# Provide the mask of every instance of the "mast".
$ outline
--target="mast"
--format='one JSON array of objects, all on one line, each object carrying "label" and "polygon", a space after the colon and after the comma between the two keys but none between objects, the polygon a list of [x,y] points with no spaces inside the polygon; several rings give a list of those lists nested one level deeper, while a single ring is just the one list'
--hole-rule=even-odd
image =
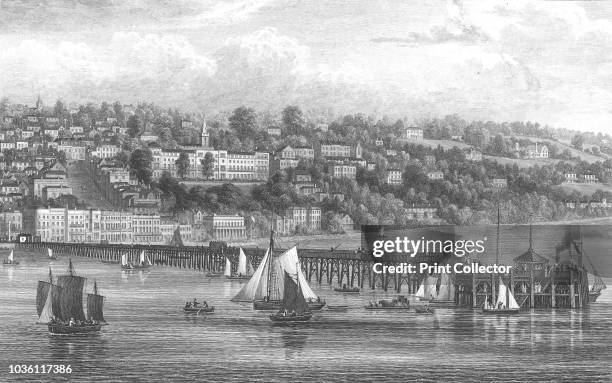
[{"label": "mast", "polygon": [[53,283],[53,277],[51,267],[49,267],[49,281],[52,285]]},{"label": "mast", "polygon": [[274,242],[273,237],[274,231],[275,230],[271,229],[270,239],[268,264],[268,268],[267,273],[268,271],[267,280],[267,296],[269,300],[271,296],[271,289],[272,269],[271,271],[272,265],[272,261],[274,257]]},{"label": "mast", "polygon": [[92,319],[99,322],[106,323],[103,313],[104,296],[99,295],[96,281],[94,279],[93,293],[87,295],[87,309],[88,319]]},{"label": "mast", "polygon": [[75,275],[73,265],[70,258],[68,271],[68,275],[62,275],[58,277],[57,282],[58,286],[62,288],[60,295],[60,319],[66,321],[72,318],[76,320],[85,320],[85,317],[83,309],[83,289],[86,279],[86,278]]}]

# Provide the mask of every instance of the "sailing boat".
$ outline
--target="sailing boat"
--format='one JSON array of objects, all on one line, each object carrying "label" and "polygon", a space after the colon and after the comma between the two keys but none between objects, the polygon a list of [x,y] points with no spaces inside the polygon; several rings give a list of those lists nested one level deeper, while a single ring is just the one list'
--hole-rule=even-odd
[{"label": "sailing boat", "polygon": [[451,276],[447,273],[441,273],[439,279],[439,287],[436,291],[436,286],[438,282],[438,278],[435,282],[432,287],[432,291],[433,297],[429,302],[437,306],[443,305],[447,305],[454,306],[455,288]]},{"label": "sailing boat", "polygon": [[121,257],[121,268],[124,270],[133,270],[134,268],[134,267],[128,258],[128,254],[123,254]]},{"label": "sailing boat", "polygon": [[52,249],[50,248],[48,248],[48,259],[53,260],[57,260],[57,256],[54,255]]},{"label": "sailing boat", "polygon": [[418,298],[423,301],[431,301],[437,296],[436,287],[438,280],[437,276],[429,275],[422,279],[422,281],[415,295]]},{"label": "sailing boat", "polygon": [[9,255],[3,262],[4,265],[7,266],[14,265],[18,265],[19,263],[19,262],[14,260],[14,252],[12,249]]},{"label": "sailing boat", "polygon": [[[75,275],[71,259],[69,265],[68,274],[59,276],[57,280],[57,284],[49,283],[48,286],[43,283],[39,282],[37,298],[37,310],[42,301],[39,297],[43,296],[47,287],[49,288],[43,307],[40,312],[39,322],[48,323],[49,332],[53,334],[67,334],[100,332],[102,323],[106,323],[103,316],[103,308],[104,296],[99,295],[97,289],[97,284],[94,283],[94,290],[93,294],[88,294],[87,305],[89,320],[86,321],[82,301],[83,289],[86,278]],[[50,278],[52,282],[52,276],[50,273]]]},{"label": "sailing boat", "polygon": [[494,306],[490,306],[488,300],[485,303],[483,310],[483,314],[518,314],[520,308],[513,295],[511,291],[507,287],[504,283],[502,277],[499,275],[498,297],[496,302]]},{"label": "sailing boat", "polygon": [[589,298],[589,302],[596,302],[596,301],[599,297],[601,295],[601,291],[607,288],[606,284],[605,283],[602,279],[601,277],[593,275],[593,280],[594,278],[593,284],[589,286],[589,293],[588,291]]},{"label": "sailing boat", "polygon": [[275,322],[302,322],[310,320],[313,314],[310,310],[301,290],[299,275],[296,274],[296,281],[284,270],[284,291],[282,304],[278,313],[270,315],[270,319]]},{"label": "sailing boat", "polygon": [[296,275],[300,282],[301,293],[306,301],[310,310],[319,310],[325,306],[325,301],[320,299],[312,290],[308,284],[304,275],[299,265],[299,259],[297,255],[297,250],[296,246],[275,257],[274,250],[273,232],[271,232],[270,241],[270,246],[258,267],[248,282],[231,301],[236,302],[253,302],[253,306],[255,310],[279,310],[281,306],[284,288],[283,275],[283,271],[286,271],[293,275]]},{"label": "sailing boat", "polygon": [[[250,279],[253,272],[253,268],[251,262],[246,260],[247,258],[242,248],[239,248],[239,260],[237,272],[235,275],[231,275],[231,266],[228,270],[228,265],[226,261],[226,270],[225,275],[227,279],[234,280],[246,280]],[[226,258],[228,262],[229,261],[230,260]],[[229,269],[230,273],[228,274]]]},{"label": "sailing boat", "polygon": [[138,264],[134,264],[128,260],[128,255],[126,254],[122,255],[122,260],[121,264],[123,269],[127,270],[140,269],[146,269],[153,265],[150,260],[146,254],[145,255],[145,250],[142,250],[140,254]]}]

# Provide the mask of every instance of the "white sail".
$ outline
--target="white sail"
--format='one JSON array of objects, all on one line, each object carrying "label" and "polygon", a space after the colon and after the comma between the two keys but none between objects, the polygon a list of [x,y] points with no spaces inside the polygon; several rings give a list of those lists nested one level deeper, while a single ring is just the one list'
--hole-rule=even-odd
[{"label": "white sail", "polygon": [[508,291],[508,308],[511,309],[518,309],[520,308],[513,295],[511,291]]},{"label": "white sail", "polygon": [[53,253],[51,248],[48,248],[48,257],[51,258],[53,257]]},{"label": "white sail", "polygon": [[128,263],[128,255],[126,254],[122,254],[121,258],[121,262],[122,266],[124,266],[128,265],[129,261]]},{"label": "white sail", "polygon": [[[297,253],[297,247],[294,246],[279,256],[278,258],[281,268],[294,278],[295,278],[296,273],[299,279],[299,285],[306,300],[311,299],[317,299],[317,296],[310,287],[299,265],[299,259]],[[280,280],[278,284],[280,295],[282,298],[284,288],[283,275],[280,275]],[[295,283],[298,283],[297,279]]]},{"label": "white sail", "polygon": [[508,307],[506,297],[507,299],[507,288],[503,281],[501,277],[499,279],[498,295],[495,308],[499,308],[501,303],[501,307],[507,308]]},{"label": "white sail", "polygon": [[8,257],[8,261],[11,263],[15,262],[14,261],[14,254],[12,249]]},{"label": "white sail", "polygon": [[247,261],[246,256],[242,248],[240,248],[239,261],[238,266],[237,273],[239,276],[243,276],[247,275]]},{"label": "white sail", "polygon": [[229,259],[229,258],[226,257],[225,267],[224,274],[226,277],[230,277],[231,275],[231,263]]},{"label": "white sail", "polygon": [[434,299],[437,295],[436,287],[438,280],[438,278],[434,276],[428,276],[424,282],[425,285],[424,298],[428,300]]},{"label": "white sail", "polygon": [[[269,255],[269,251],[268,249],[259,266],[250,279],[232,300],[233,301],[252,301],[257,299],[261,299],[266,295],[267,285],[267,267]],[[265,279],[261,277],[265,275]]]},{"label": "white sail", "polygon": [[139,262],[141,265],[144,264],[145,264],[145,251],[143,250],[142,252],[141,250]]},{"label": "white sail", "polygon": [[415,295],[417,297],[421,298],[425,298],[425,286],[426,278],[424,278],[419,287]]},{"label": "white sail", "polygon": [[53,316],[52,303],[52,288],[49,288],[49,289],[45,303],[38,320],[37,323],[44,324],[48,324],[51,320]]},{"label": "white sail", "polygon": [[149,258],[148,255],[145,255],[145,263],[147,266],[151,266],[152,264],[152,263]]},{"label": "white sail", "polygon": [[440,287],[435,299],[442,301],[449,301],[454,300],[454,293],[455,295],[454,287],[450,275],[447,273],[442,273],[440,279]]}]

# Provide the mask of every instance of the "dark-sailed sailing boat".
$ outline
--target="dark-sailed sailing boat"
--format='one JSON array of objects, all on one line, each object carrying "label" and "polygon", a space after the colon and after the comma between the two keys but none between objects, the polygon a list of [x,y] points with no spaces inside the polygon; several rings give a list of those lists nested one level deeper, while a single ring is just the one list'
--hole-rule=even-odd
[{"label": "dark-sailed sailing boat", "polygon": [[275,322],[302,322],[310,320],[313,314],[310,310],[301,290],[299,275],[296,275],[296,281],[284,270],[284,289],[283,300],[279,312],[270,315],[270,319]]},{"label": "dark-sailed sailing boat", "polygon": [[103,315],[104,296],[98,294],[97,284],[95,282],[93,294],[88,294],[87,301],[87,308],[89,320],[86,319],[83,309],[83,288],[85,284],[86,278],[75,275],[73,266],[70,259],[68,274],[59,276],[55,285],[50,271],[50,282],[39,281],[37,293],[37,310],[39,314],[38,323],[46,323],[51,334],[69,334],[99,332],[102,324],[106,322]]}]

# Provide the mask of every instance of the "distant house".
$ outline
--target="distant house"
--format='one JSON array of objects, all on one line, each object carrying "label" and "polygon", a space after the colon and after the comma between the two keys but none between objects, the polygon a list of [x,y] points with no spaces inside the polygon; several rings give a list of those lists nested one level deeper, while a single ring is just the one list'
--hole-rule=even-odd
[{"label": "distant house", "polygon": [[452,135],[451,138],[451,140],[461,142],[463,142],[463,136],[461,135]]},{"label": "distant house", "polygon": [[356,179],[356,166],[347,164],[332,164],[328,166],[328,171],[329,175],[333,178],[343,178]]},{"label": "distant house", "polygon": [[326,123],[319,123],[318,125],[317,123],[316,129],[321,131],[322,132],[327,132],[329,128],[329,125]]},{"label": "distant house", "polygon": [[427,173],[427,177],[431,180],[439,180],[444,179],[444,175],[442,171],[432,171]]},{"label": "distant house", "polygon": [[424,164],[429,167],[433,166],[436,164],[436,160],[435,156],[431,155],[425,155],[424,160]]},{"label": "distant house", "polygon": [[565,173],[564,176],[564,183],[567,184],[573,184],[577,182],[578,180],[577,174],[575,173]]},{"label": "distant house", "polygon": [[401,170],[396,168],[391,168],[393,169],[388,169],[386,175],[386,183],[390,185],[401,185],[402,183],[402,174]]},{"label": "distant house", "polygon": [[412,127],[411,128],[407,128],[403,133],[405,133],[398,139],[401,141],[419,141],[423,140],[423,131],[424,130]]},{"label": "distant house", "polygon": [[584,174],[583,177],[583,182],[586,183],[595,183],[599,182],[598,178],[593,174]]},{"label": "distant house", "polygon": [[271,127],[267,128],[267,133],[271,136],[280,136],[281,134],[281,128],[277,127]]},{"label": "distant house", "polygon": [[437,218],[437,210],[435,207],[425,206],[417,206],[413,205],[412,207],[407,207],[406,212],[410,220],[432,219]]},{"label": "distant house", "polygon": [[508,183],[506,178],[495,178],[492,180],[492,184],[493,188],[499,188],[497,189],[507,188],[508,184]]},{"label": "distant house", "polygon": [[143,132],[141,136],[140,135],[140,140],[144,142],[154,142],[159,140],[159,137],[153,133],[151,132]]},{"label": "distant house", "polygon": [[471,161],[478,162],[482,161],[482,159],[483,157],[481,152],[472,148],[466,154],[466,160]]},{"label": "distant house", "polygon": [[381,138],[377,138],[375,142],[376,147],[382,147],[384,146],[384,142]]},{"label": "distant house", "polygon": [[393,149],[390,149],[386,150],[386,155],[389,157],[393,157],[397,156],[397,151]]},{"label": "distant house", "polygon": [[547,146],[542,144],[536,143],[534,144],[536,145],[529,145],[526,149],[526,158],[531,159],[544,159],[549,158],[549,154]]},{"label": "distant house", "polygon": [[355,224],[352,218],[347,214],[345,214],[341,219],[341,225],[343,230],[345,231],[349,231],[354,229]]}]

